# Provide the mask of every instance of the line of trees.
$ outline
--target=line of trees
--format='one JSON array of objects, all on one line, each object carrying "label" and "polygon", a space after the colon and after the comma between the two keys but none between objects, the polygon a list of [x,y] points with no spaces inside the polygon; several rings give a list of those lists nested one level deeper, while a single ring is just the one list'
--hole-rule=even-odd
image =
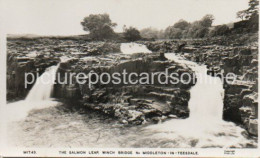
[{"label": "line of trees", "polygon": [[[124,26],[122,35],[125,40],[130,41],[134,41],[139,40],[143,38],[152,39],[170,39],[193,38],[199,38],[217,36],[228,35],[231,31],[227,24],[211,27],[214,20],[214,16],[210,14],[207,14],[199,20],[195,21],[191,23],[186,21],[182,19],[170,26],[169,26],[164,30],[159,30],[150,27],[145,29],[139,30],[133,27],[128,27]],[[91,14],[83,19],[81,23],[83,30],[89,32],[89,37],[95,40],[112,39],[117,39],[120,35],[114,32],[114,27],[118,24],[112,22],[108,14]],[[246,27],[249,27],[249,30],[258,30],[258,19],[259,15],[258,10],[259,0],[249,0],[249,7],[248,9],[237,12],[237,18],[241,18],[242,22],[246,20]]]},{"label": "line of trees", "polygon": [[209,15],[205,15],[201,20],[196,21],[192,23],[188,23],[188,22],[182,19],[176,23],[172,26],[167,27],[165,30],[165,37],[171,39],[190,38],[201,38],[206,37],[206,36],[209,32],[209,28],[211,27],[214,20],[214,19],[213,15],[207,14]]}]

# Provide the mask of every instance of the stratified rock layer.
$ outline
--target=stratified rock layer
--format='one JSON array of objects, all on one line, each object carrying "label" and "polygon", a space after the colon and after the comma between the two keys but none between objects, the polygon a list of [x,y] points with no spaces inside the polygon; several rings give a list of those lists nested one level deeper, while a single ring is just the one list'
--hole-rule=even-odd
[{"label": "stratified rock layer", "polygon": [[[60,98],[66,98],[71,100],[75,100],[79,99],[83,104],[89,108],[101,111],[117,118],[123,123],[128,124],[142,124],[148,121],[152,121],[157,122],[166,119],[169,115],[184,118],[189,115],[188,105],[189,95],[189,90],[193,83],[185,84],[181,83],[175,84],[168,83],[164,84],[159,83],[158,75],[154,79],[154,84],[140,84],[142,83],[132,84],[127,80],[128,83],[121,82],[120,84],[115,84],[111,82],[107,84],[102,84],[100,81],[90,86],[87,81],[85,84],[76,84],[76,77],[73,79],[72,84],[61,84],[55,85],[55,97]],[[185,72],[192,74],[191,70],[183,67],[171,61],[165,60],[162,61],[160,54],[136,54],[132,55],[116,54],[111,54],[90,58],[84,58],[74,59],[60,65],[58,72],[62,78],[61,81],[65,80],[65,74],[71,72],[79,73],[82,72],[86,74],[90,72],[94,72],[100,75],[100,74],[105,72],[111,75],[114,73],[121,73],[124,71],[128,73],[136,73],[139,75],[144,72],[149,74],[156,73],[165,72],[168,67],[168,73],[175,72],[181,74]],[[160,79],[164,82],[165,76],[162,75]],[[121,75],[122,82],[124,79]],[[138,78],[134,81],[140,80]]]},{"label": "stratified rock layer", "polygon": [[26,89],[24,80],[25,78],[25,73],[32,73],[41,75],[45,70],[48,66],[56,65],[60,60],[59,58],[62,56],[73,57],[77,58],[89,56],[95,56],[100,55],[103,53],[120,52],[120,44],[111,42],[87,42],[83,40],[66,40],[51,38],[40,38],[30,39],[8,38],[7,41],[7,101],[13,101],[21,99],[24,99],[27,94],[31,88],[32,84],[28,85]]},{"label": "stratified rock layer", "polygon": [[[128,73],[134,72],[139,74],[143,72],[150,74],[164,72],[167,68],[169,73],[175,72],[179,74],[192,72],[189,68],[185,68],[171,61],[169,61],[161,54],[146,54],[139,53],[131,55],[125,55],[120,52],[120,43],[108,42],[90,42],[79,40],[66,40],[58,39],[41,38],[37,39],[8,39],[7,48],[7,100],[12,101],[20,99],[24,99],[31,88],[32,84],[25,90],[24,77],[25,72],[32,73],[41,75],[47,67],[55,65],[60,61],[60,57],[65,56],[71,60],[61,63],[57,73],[60,77],[60,81],[64,81],[66,73],[83,73],[87,74],[91,71],[98,73],[106,72],[111,75],[116,72],[121,72],[124,70]],[[159,84],[158,77],[154,79],[154,84],[132,84],[128,83],[112,84],[102,84],[99,82],[91,86],[87,83],[81,84],[75,82],[76,77],[72,76],[73,83],[59,84],[54,85],[54,90],[53,97],[70,102],[74,105],[81,104],[88,108],[90,108],[112,116],[118,119],[125,124],[143,124],[147,122],[157,122],[169,118],[183,118],[188,117],[189,113],[188,107],[189,95],[189,90],[194,83],[186,84],[181,83],[177,84]],[[159,79],[166,80],[163,74]]]},{"label": "stratified rock layer", "polygon": [[181,54],[189,60],[208,65],[210,75],[215,75],[222,72],[224,76],[228,73],[234,73],[237,77],[236,82],[231,84],[224,82],[225,93],[224,104],[224,112],[223,116],[225,120],[229,120],[243,125],[248,130],[250,134],[257,135],[258,105],[258,41],[258,34],[246,34],[244,35],[237,35],[225,37],[210,38],[206,39],[190,40],[154,41],[156,42],[140,42],[142,43],[152,50],[160,52],[173,52]]}]

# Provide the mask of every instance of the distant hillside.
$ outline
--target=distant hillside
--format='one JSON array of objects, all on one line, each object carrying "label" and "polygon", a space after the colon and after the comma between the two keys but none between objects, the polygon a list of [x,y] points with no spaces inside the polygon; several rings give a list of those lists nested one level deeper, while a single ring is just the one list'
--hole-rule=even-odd
[{"label": "distant hillside", "polygon": [[[93,41],[93,40],[88,34],[80,35],[73,35],[61,36],[43,35],[27,34],[8,34],[7,37],[8,40],[17,40],[15,39],[23,40],[27,40],[44,39],[52,39],[69,40],[80,40],[89,41]],[[118,35],[115,38],[111,39],[107,39],[105,40],[112,41],[119,41],[123,42],[124,41],[122,33],[115,33]]]},{"label": "distant hillside", "polygon": [[78,35],[62,36],[49,36],[30,34],[8,34],[7,37],[7,39],[11,40],[14,39],[22,39],[26,40],[39,39],[56,39],[73,40],[91,40],[88,35]]}]

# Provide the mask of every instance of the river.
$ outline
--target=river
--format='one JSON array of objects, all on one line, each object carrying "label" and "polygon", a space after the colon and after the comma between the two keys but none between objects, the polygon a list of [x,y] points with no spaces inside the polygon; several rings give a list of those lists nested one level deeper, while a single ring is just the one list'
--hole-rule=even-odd
[{"label": "river", "polygon": [[[235,147],[240,148],[245,147],[256,146],[257,141],[247,138],[245,130],[231,122],[222,121],[224,91],[222,83],[219,78],[211,77],[206,74],[207,70],[205,66],[194,63],[172,53],[166,53],[165,57],[190,68],[197,74],[197,84],[190,89],[191,97],[189,103],[190,117],[186,119],[174,119],[154,125],[149,124],[132,127],[121,124],[115,120],[105,115],[102,115],[94,111],[89,111],[74,105],[72,106],[54,100],[49,97],[51,90],[50,86],[37,85],[31,89],[36,91],[29,94],[26,100],[9,104],[5,107],[6,125],[7,130],[6,145],[18,147],[157,147],[167,147],[171,148],[190,147]],[[121,51],[126,54],[131,54],[137,52],[151,53],[145,46],[133,43],[126,43],[121,45]],[[57,66],[49,69],[45,72],[53,74],[57,70]],[[208,80],[214,81],[209,83]]]}]

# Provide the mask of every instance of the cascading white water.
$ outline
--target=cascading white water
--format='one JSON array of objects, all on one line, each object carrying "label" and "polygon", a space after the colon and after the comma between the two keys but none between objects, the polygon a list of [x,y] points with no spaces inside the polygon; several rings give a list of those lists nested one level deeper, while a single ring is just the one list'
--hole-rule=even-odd
[{"label": "cascading white water", "polygon": [[223,85],[223,84],[220,78],[207,75],[207,69],[205,65],[198,65],[195,63],[188,61],[184,60],[172,53],[169,53],[165,54],[166,58],[170,59],[189,67],[194,71],[196,75],[197,81],[196,85],[191,88],[190,93],[190,97],[189,104],[190,114],[189,119],[198,121],[202,122],[204,121],[208,122],[209,121],[211,122],[222,121],[224,92]]},{"label": "cascading white water", "polygon": [[38,78],[37,79],[33,87],[30,91],[26,98],[26,101],[35,101],[46,100],[50,99],[54,83],[55,82],[56,72],[59,66],[59,63],[58,65],[47,68],[45,72]]},{"label": "cascading white water", "polygon": [[[200,122],[206,121],[207,122],[218,121],[222,121],[223,103],[224,92],[223,85],[220,78],[214,77],[207,75],[207,69],[205,65],[201,66],[193,62],[185,60],[179,57],[172,53],[168,53],[164,55],[170,60],[173,60],[178,63],[183,65],[185,67],[190,67],[194,71],[196,75],[197,81],[196,85],[192,87],[190,91],[191,97],[189,103],[190,115],[189,120]],[[140,52],[152,52],[144,45],[133,43],[122,43],[121,46],[121,51],[125,54],[132,54]]]},{"label": "cascading white water", "polygon": [[[190,99],[188,105],[190,110],[190,114],[189,118],[181,120],[175,119],[159,124],[147,127],[150,133],[149,137],[153,136],[157,140],[163,141],[167,140],[168,142],[164,144],[164,146],[171,147],[231,147],[229,146],[238,147],[244,147],[248,143],[254,144],[254,142],[245,138],[242,134],[245,130],[231,122],[227,122],[222,119],[223,109],[223,105],[224,91],[222,81],[217,77],[212,77],[206,74],[207,70],[206,66],[200,65],[194,62],[188,61],[172,53],[166,53],[165,57],[178,63],[184,66],[191,68],[196,74],[197,82],[190,90]],[[176,144],[172,142],[179,142]]]},{"label": "cascading white water", "polygon": [[134,43],[122,43],[120,47],[121,52],[125,54],[129,54],[140,53],[152,53],[145,45]]},{"label": "cascading white water", "polygon": [[[222,121],[224,91],[222,82],[221,82],[220,78],[214,77],[207,75],[207,70],[206,66],[201,66],[195,63],[190,61],[184,60],[180,57],[179,57],[172,53],[168,53],[164,55],[170,60],[173,60],[181,64],[186,67],[189,67],[195,72],[197,80],[197,84],[190,90],[191,97],[189,103],[190,115],[189,120],[205,121]],[[144,45],[133,43],[121,43],[121,51],[125,54],[132,54],[140,52],[152,52]]]},{"label": "cascading white water", "polygon": [[37,101],[50,100],[52,91],[53,89],[54,81],[55,83],[57,69],[59,68],[60,64],[68,61],[72,59],[74,59],[66,56],[61,56],[63,57],[60,57],[61,62],[58,64],[47,68],[43,74],[38,78],[37,79],[34,85],[28,94],[26,98],[26,101]]},{"label": "cascading white water", "polygon": [[[122,128],[121,124],[117,124],[117,122],[105,121],[108,117],[102,118],[91,112],[87,114],[79,114],[79,112],[71,112],[67,113],[60,108],[50,107],[58,104],[50,100],[32,101],[21,101],[14,103],[8,104],[2,116],[6,122],[8,116],[13,120],[26,117],[26,121],[13,122],[9,123],[8,131],[8,135],[5,145],[11,143],[10,145],[18,147],[77,147],[148,147],[157,148],[161,147],[165,148],[196,147],[245,147],[249,144],[256,146],[256,142],[246,138],[241,134],[244,130],[233,123],[222,121],[223,97],[224,93],[220,79],[206,75],[206,67],[184,59],[172,54],[164,54],[167,58],[192,69],[196,74],[198,80],[195,86],[190,90],[191,96],[189,103],[190,113],[189,119],[174,119],[155,125],[128,127]],[[207,84],[203,79],[211,79],[214,81],[212,85]],[[128,52],[139,53],[138,49],[126,51]],[[61,61],[66,61],[71,58],[62,58]],[[142,47],[147,49],[143,44]],[[131,49],[129,46],[125,48]],[[42,109],[40,110],[32,110],[34,109]]]},{"label": "cascading white water", "polygon": [[59,66],[59,63],[58,65],[47,68],[45,72],[39,77],[37,79],[35,83],[30,91],[27,96],[25,100],[23,100],[16,102],[8,104],[5,108],[6,114],[5,118],[7,122],[18,121],[25,118],[31,110],[36,109],[40,109],[49,107],[54,106],[58,104],[58,102],[54,101],[51,100],[51,95],[53,87],[53,84],[55,80],[56,74],[56,72]]},{"label": "cascading white water", "polygon": [[[255,144],[254,140],[249,140],[242,135],[245,130],[231,122],[227,122],[222,119],[223,109],[223,103],[224,93],[223,84],[220,78],[207,75],[207,69],[205,65],[199,65],[194,62],[185,60],[185,59],[172,53],[166,53],[165,57],[185,67],[191,68],[195,73],[197,80],[196,84],[190,89],[190,99],[188,105],[190,112],[189,118],[185,119],[174,119],[158,124],[146,127],[142,134],[142,138],[139,142],[134,142],[134,145],[140,146],[155,147],[161,146],[162,147],[231,147],[229,146],[238,147],[244,147],[248,144]],[[122,53],[128,54],[131,52],[136,52],[135,50],[128,50]],[[148,144],[144,143],[148,141]],[[127,48],[131,49],[131,47]]]},{"label": "cascading white water", "polygon": [[197,82],[195,86],[190,90],[191,97],[189,101],[189,105],[190,113],[189,119],[201,121],[205,120],[206,121],[222,121],[223,107],[223,103],[224,91],[222,82],[220,78],[208,76],[206,73],[207,69],[203,66],[201,66],[201,72],[198,73],[197,78]]}]

